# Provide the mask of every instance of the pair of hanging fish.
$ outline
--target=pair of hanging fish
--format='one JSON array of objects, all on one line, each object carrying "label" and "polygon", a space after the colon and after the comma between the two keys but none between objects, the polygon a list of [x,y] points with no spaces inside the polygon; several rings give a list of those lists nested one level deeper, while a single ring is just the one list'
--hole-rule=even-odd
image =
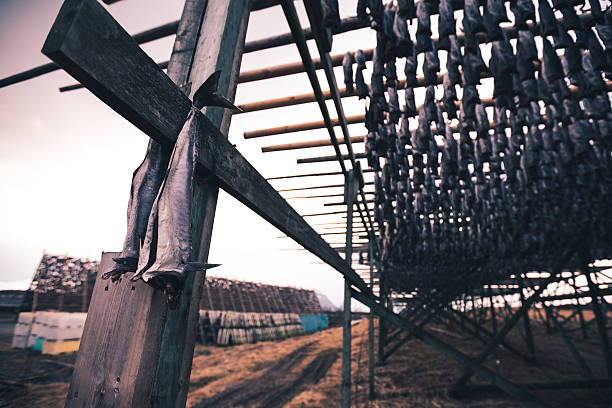
[{"label": "pair of hanging fish", "polygon": [[145,158],[133,175],[127,218],[127,232],[120,257],[114,258],[115,265],[113,269],[103,275],[103,279],[119,280],[125,272],[134,272],[131,281],[142,280],[165,293],[168,304],[173,308],[178,306],[185,279],[188,273],[209,269],[219,265],[192,262],[191,215],[195,167],[198,159],[200,132],[199,111],[205,106],[220,106],[225,108],[239,110],[231,102],[222,96],[216,94],[220,70],[210,76],[194,94],[193,104],[171,153],[161,145],[153,140],[149,142]]}]

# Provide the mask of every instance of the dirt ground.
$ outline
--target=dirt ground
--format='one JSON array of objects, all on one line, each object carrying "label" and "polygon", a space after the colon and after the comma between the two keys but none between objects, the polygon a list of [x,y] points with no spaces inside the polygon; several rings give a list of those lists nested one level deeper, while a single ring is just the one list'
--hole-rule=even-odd
[{"label": "dirt ground", "polygon": [[[187,407],[339,407],[341,374],[341,328],[334,328],[320,332],[277,341],[220,348],[211,346],[196,345]],[[368,378],[367,320],[353,326],[352,355],[352,398],[354,407],[519,407],[526,406],[498,392],[481,392],[456,399],[449,396],[449,389],[463,371],[459,365],[417,339],[410,339],[384,364],[376,367],[376,400],[368,401]],[[10,337],[3,336],[0,340],[0,407],[62,407],[75,355],[47,356],[10,348]],[[528,363],[503,348],[497,350],[487,363],[488,367],[518,383],[539,383],[585,379],[561,335],[548,335],[542,323],[532,321],[536,339],[537,363]],[[552,406],[565,407],[610,407],[609,393],[600,389],[536,391],[538,398]],[[434,324],[428,327],[433,335],[474,357],[483,349],[484,344],[456,329]],[[576,343],[581,355],[590,365],[594,378],[605,378],[605,368],[595,330],[591,329],[588,339]],[[526,348],[520,329],[509,334],[508,343],[523,353]],[[485,384],[475,377],[472,384]],[[572,333],[573,338],[578,339],[578,333]]]}]

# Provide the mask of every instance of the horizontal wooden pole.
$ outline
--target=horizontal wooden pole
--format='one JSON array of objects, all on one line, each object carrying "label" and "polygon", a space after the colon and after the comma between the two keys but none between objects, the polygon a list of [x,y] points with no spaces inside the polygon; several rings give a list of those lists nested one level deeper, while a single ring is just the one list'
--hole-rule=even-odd
[{"label": "horizontal wooden pole", "polygon": [[269,181],[272,180],[288,179],[293,178],[311,177],[324,176],[336,175],[340,175],[344,174],[340,171],[334,171],[332,172],[308,173],[293,175],[269,177],[265,179]]},{"label": "horizontal wooden pole", "polygon": [[[173,146],[192,106],[191,102],[146,53],[142,50],[111,16],[105,21],[89,21],[90,15],[85,12],[92,2],[67,0],[63,7],[70,7],[74,4],[75,11],[56,21],[43,47],[43,53],[53,60],[108,105],[154,140],[167,147]],[[368,287],[346,263],[280,195],[202,113],[196,115],[202,137],[198,161],[200,171],[215,178],[220,187],[338,271],[352,284],[368,292]],[[87,25],[97,27],[97,30],[83,30]]]},{"label": "horizontal wooden pole", "polygon": [[457,349],[448,344],[429,333],[422,328],[410,322],[374,300],[368,295],[352,290],[352,297],[371,309],[375,313],[386,320],[416,337],[475,373],[484,380],[489,381],[497,387],[511,396],[526,402],[531,406],[536,407],[544,407],[548,406],[539,401],[524,388],[510,381],[477,362]]},{"label": "horizontal wooden pole", "polygon": [[[320,157],[302,158],[297,158],[297,164],[318,163],[323,162],[336,161],[338,157],[334,156],[318,156]],[[365,159],[366,157],[365,153],[357,153],[354,155],[355,159]],[[344,160],[351,160],[351,155],[343,155],[342,158]]]},{"label": "horizontal wooden pole", "polygon": [[[56,63],[48,63],[11,76],[1,79],[0,80],[0,88],[28,80],[61,69]],[[178,26],[178,21],[174,21],[136,34],[135,33],[132,37],[135,42],[139,44],[143,44],[152,41],[171,35],[175,34]],[[74,89],[83,88],[79,83],[75,85],[69,85]]]},{"label": "horizontal wooden pole", "polygon": [[[316,189],[329,188],[344,187],[344,184],[332,184],[328,185],[314,186],[301,187],[285,189],[281,189],[277,191],[279,192],[283,192],[296,191],[307,190]],[[373,182],[365,182],[364,185],[373,185]]]},{"label": "horizontal wooden pole", "polygon": [[[246,53],[292,44],[295,42],[291,33],[287,33],[281,35],[265,38],[248,42],[245,46],[244,51]],[[336,34],[343,33],[361,28],[368,27],[368,24],[355,16],[341,19],[340,27],[333,32]],[[310,28],[303,29],[306,40],[312,40],[313,36]]]},{"label": "horizontal wooden pole", "polygon": [[[345,195],[343,194],[327,194],[325,195],[315,195],[307,196],[289,197],[285,197],[285,199],[301,199],[320,198],[327,198],[338,197],[342,197]],[[364,194],[376,194],[373,192],[364,192]]]},{"label": "horizontal wooden pole", "polygon": [[[333,206],[346,205],[346,202],[342,201],[338,202],[336,202],[326,203],[322,204],[325,206]],[[370,204],[376,202],[372,199],[368,200],[366,200],[366,203]]]},{"label": "horizontal wooden pole", "polygon": [[[313,121],[299,124],[282,126],[245,132],[243,135],[245,139],[248,139],[281,134],[317,129],[326,127],[324,121]],[[346,118],[348,124],[362,123],[365,117],[362,113],[361,115],[350,116]],[[336,126],[340,125],[338,119],[332,119],[332,125]]]},{"label": "horizontal wooden pole", "polygon": [[[253,102],[239,105],[242,111],[241,113],[246,113],[275,108],[291,106],[308,103],[315,102],[316,100],[313,93],[305,93],[297,95],[284,97],[274,98],[266,100]],[[347,92],[346,88],[339,89],[341,97],[352,97],[357,95]],[[331,91],[323,91],[323,95],[326,100],[332,99]]]},{"label": "horizontal wooden pole", "polygon": [[[268,152],[284,151],[291,150],[309,148],[330,146],[332,145],[330,139],[322,139],[318,140],[292,143],[276,145],[262,147],[261,151],[265,153]],[[350,138],[352,143],[360,143],[364,142],[365,136],[354,136]],[[338,143],[344,143],[344,138],[338,138]]]},{"label": "horizontal wooden pole", "polygon": [[[244,104],[240,106],[244,113],[267,109],[282,107],[314,102],[316,101],[312,92],[299,95],[272,99]],[[257,80],[251,78],[265,79],[302,72],[299,68],[300,63],[292,63],[277,67],[273,67],[268,70],[258,70],[249,72],[247,78],[250,80]],[[589,13],[585,13],[579,16],[585,25],[590,26],[594,23]],[[503,29],[510,38],[517,38],[517,32],[514,27],[504,27]],[[333,66],[337,66],[341,65],[341,55],[336,55],[332,57]],[[417,78],[417,87],[427,86],[423,75]],[[351,97],[356,95],[348,93],[344,87],[339,90],[341,97]],[[373,49],[363,50],[369,62],[372,58]],[[532,30],[537,34],[538,24],[528,23]],[[405,79],[398,81],[398,87],[402,89],[405,85]],[[437,84],[442,84],[443,74],[438,74],[437,79]],[[324,95],[325,99],[332,99],[331,93],[325,90]],[[462,43],[464,37],[462,33],[457,36],[460,43]],[[481,75],[482,78],[491,78],[490,74],[486,73]],[[317,60],[317,69],[322,68],[319,60]],[[433,39],[436,44],[438,39]],[[562,18],[557,21],[561,22]]]}]

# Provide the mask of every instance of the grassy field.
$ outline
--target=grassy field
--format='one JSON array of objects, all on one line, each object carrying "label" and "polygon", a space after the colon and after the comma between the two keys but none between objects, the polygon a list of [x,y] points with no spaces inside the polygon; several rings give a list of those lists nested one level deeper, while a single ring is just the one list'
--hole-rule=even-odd
[{"label": "grassy field", "polygon": [[[341,328],[333,328],[324,331],[273,342],[265,342],[228,347],[196,346],[187,407],[339,407],[341,371]],[[376,399],[370,402],[367,397],[367,320],[353,326],[352,370],[353,376],[352,391],[353,407],[519,407],[525,406],[499,392],[477,393],[457,401],[448,395],[449,388],[463,371],[459,365],[418,340],[410,338],[385,364],[376,367]],[[0,407],[62,407],[67,390],[75,355],[47,356],[10,348],[10,336],[5,334],[0,339]],[[529,364],[504,349],[498,349],[486,365],[516,382],[524,383],[561,381],[584,378],[559,335],[547,335],[543,326],[534,323],[538,356],[537,364]],[[553,406],[609,407],[608,392],[598,389],[537,392],[538,397]],[[474,357],[483,347],[484,343],[443,326],[431,325],[431,333]],[[594,330],[589,340],[578,344],[580,352],[591,366],[595,378],[604,378],[605,370]],[[509,342],[519,350],[526,349],[519,330],[510,334]]]}]

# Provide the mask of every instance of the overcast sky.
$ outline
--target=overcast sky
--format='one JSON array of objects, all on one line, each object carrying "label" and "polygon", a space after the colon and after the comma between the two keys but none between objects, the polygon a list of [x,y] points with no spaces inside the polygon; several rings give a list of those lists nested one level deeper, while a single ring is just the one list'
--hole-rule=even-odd
[{"label": "overcast sky", "polygon": [[[0,175],[0,288],[20,286],[29,283],[43,252],[99,259],[101,251],[120,251],[126,228],[126,211],[132,173],[142,160],[148,138],[85,89],[61,94],[57,88],[75,82],[68,74],[59,71],[15,85],[0,89]],[[289,239],[278,238],[282,233],[222,191],[219,199],[209,260],[223,265],[208,273],[219,276],[315,289],[325,294],[336,304],[341,304],[343,286],[340,274],[303,250]],[[242,135],[244,131],[322,119],[315,103],[234,116],[230,131],[230,140],[265,177],[290,174],[340,170],[337,163],[308,164],[296,165],[296,158],[334,154],[331,147],[276,153],[261,153],[261,146],[290,142],[328,138],[325,129],[247,140]],[[0,69],[1,78],[50,61],[39,52],[61,4],[61,0],[0,0],[0,55],[4,56]],[[126,0],[106,8],[128,32],[135,33],[178,19],[182,11],[182,0]],[[312,92],[306,73],[238,85],[236,104]],[[247,41],[289,32],[281,7],[251,13]],[[294,44],[245,55],[242,62],[242,71],[301,60]],[[332,54],[374,47],[375,37],[368,28],[335,37]],[[163,61],[169,59],[174,37],[168,37],[142,46],[155,61]],[[276,188],[342,183],[340,176],[273,181]],[[330,211],[322,202],[341,201],[337,199],[290,201],[301,214]],[[346,116],[364,113],[364,102],[351,97],[344,100]],[[354,1],[341,1],[342,17],[354,15]],[[311,218],[310,223],[341,221],[339,216]],[[295,2],[304,27],[308,26],[302,2]],[[349,127],[352,136],[365,134],[363,125],[353,125]],[[308,193],[342,193],[342,188],[312,191]],[[309,44],[313,57],[318,56],[312,40]],[[329,242],[343,242],[343,236],[336,235]],[[319,71],[322,87],[327,90],[323,72]],[[337,68],[338,83],[343,84],[341,68]],[[329,106],[332,117],[336,116],[331,100]],[[356,145],[355,151],[363,152],[363,145]]]}]

